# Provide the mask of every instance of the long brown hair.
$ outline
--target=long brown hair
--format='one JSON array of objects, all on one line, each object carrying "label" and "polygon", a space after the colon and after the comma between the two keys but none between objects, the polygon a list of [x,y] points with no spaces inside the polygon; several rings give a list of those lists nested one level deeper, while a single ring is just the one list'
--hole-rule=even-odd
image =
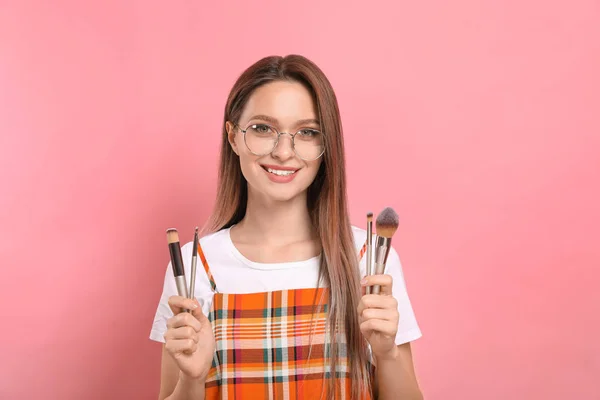
[{"label": "long brown hair", "polygon": [[290,55],[285,57],[274,56],[261,59],[241,74],[230,92],[225,108],[223,126],[216,206],[206,227],[206,232],[214,232],[231,226],[241,221],[245,214],[248,196],[247,182],[243,176],[239,161],[228,141],[226,122],[238,123],[244,107],[253,91],[260,86],[273,81],[283,80],[299,82],[307,87],[313,95],[325,141],[324,158],[315,179],[308,189],[307,203],[313,224],[321,242],[322,252],[319,276],[329,288],[328,338],[331,375],[328,386],[328,397],[333,398],[337,385],[336,366],[340,356],[339,341],[336,334],[341,326],[345,328],[352,389],[351,399],[358,398],[370,387],[365,340],[360,332],[357,309],[360,298],[360,280],[357,255],[347,208],[344,147],[341,121],[336,96],[330,83],[324,74],[313,62],[300,55]]}]

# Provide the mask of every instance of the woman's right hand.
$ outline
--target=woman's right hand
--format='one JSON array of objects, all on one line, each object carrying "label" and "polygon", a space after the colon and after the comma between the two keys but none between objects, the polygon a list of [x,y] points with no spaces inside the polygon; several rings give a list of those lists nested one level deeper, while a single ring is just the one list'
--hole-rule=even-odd
[{"label": "woman's right hand", "polygon": [[[166,342],[165,347],[169,354],[173,357],[182,373],[188,378],[205,380],[211,367],[215,349],[215,341],[211,323],[203,313],[197,299],[190,299],[180,296],[170,296],[168,303],[174,314],[167,322],[167,330],[164,336]],[[186,309],[191,312],[182,312]]]}]

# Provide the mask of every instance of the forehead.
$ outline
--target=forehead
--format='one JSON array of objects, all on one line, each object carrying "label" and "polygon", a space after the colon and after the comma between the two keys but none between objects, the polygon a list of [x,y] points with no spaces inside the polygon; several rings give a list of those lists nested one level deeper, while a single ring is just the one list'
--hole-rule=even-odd
[{"label": "forehead", "polygon": [[246,121],[254,115],[266,115],[275,118],[282,124],[291,123],[304,119],[316,119],[316,109],[312,95],[308,89],[303,85],[297,82],[289,81],[275,81],[259,87],[253,92],[245,106],[241,117],[241,121]]}]

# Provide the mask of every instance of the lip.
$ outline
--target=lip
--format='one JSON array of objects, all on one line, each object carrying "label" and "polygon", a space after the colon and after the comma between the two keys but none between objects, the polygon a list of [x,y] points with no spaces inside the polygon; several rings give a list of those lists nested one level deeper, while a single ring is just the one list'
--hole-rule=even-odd
[{"label": "lip", "polygon": [[268,168],[276,170],[289,171],[296,171],[300,169],[301,168],[290,167],[275,165],[262,164],[260,165],[264,168]]},{"label": "lip", "polygon": [[[262,169],[270,180],[275,183],[288,183],[292,181],[296,176],[299,168],[295,168],[287,167],[272,165],[261,165]],[[286,176],[282,176],[273,174],[268,172],[267,168],[289,171],[294,171],[293,173]]]}]

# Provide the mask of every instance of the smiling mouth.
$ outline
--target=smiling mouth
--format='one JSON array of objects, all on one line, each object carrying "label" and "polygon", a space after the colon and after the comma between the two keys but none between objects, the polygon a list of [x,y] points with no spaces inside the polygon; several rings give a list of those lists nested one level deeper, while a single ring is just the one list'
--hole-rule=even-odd
[{"label": "smiling mouth", "polygon": [[297,172],[298,170],[299,169],[294,170],[290,170],[276,169],[264,166],[261,167],[271,174],[273,174],[279,176],[289,176]]}]

